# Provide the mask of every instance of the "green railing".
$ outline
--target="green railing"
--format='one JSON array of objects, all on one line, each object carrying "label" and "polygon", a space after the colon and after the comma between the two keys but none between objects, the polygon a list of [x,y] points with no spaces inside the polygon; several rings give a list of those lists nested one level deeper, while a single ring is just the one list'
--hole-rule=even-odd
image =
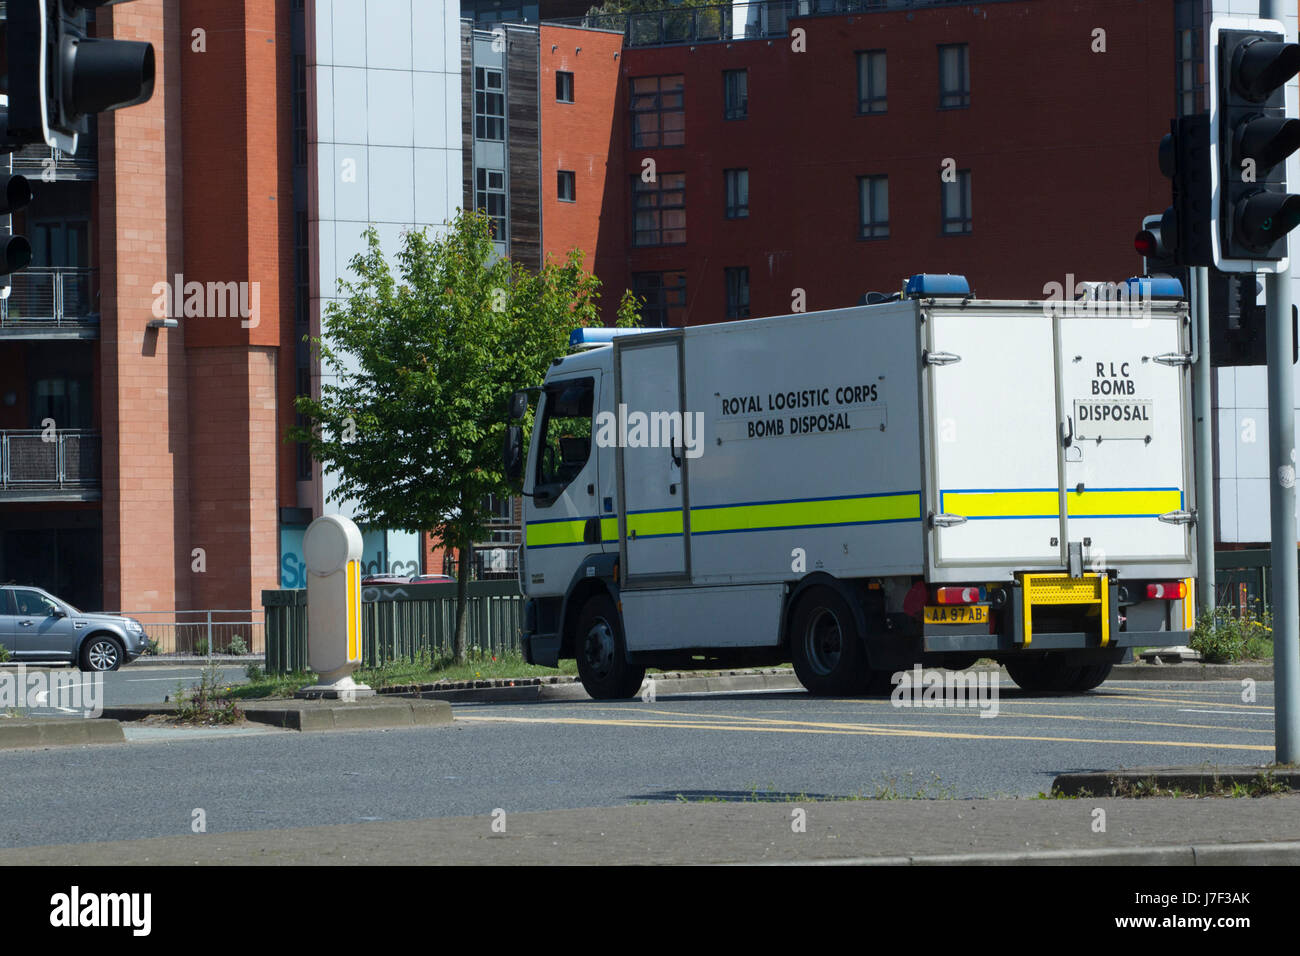
[{"label": "green railing", "polygon": [[1229,608],[1235,615],[1243,608],[1257,613],[1269,606],[1271,599],[1271,551],[1264,549],[1256,550],[1216,551],[1216,607]]},{"label": "green railing", "polygon": [[[432,657],[452,653],[456,606],[456,584],[421,584],[368,587],[363,590],[363,663],[373,667],[398,658],[412,660],[425,648]],[[492,654],[519,653],[522,600],[516,580],[470,582],[466,645]],[[264,591],[261,596],[265,611],[266,669],[269,673],[287,673],[307,669],[307,614],[305,589]]]}]

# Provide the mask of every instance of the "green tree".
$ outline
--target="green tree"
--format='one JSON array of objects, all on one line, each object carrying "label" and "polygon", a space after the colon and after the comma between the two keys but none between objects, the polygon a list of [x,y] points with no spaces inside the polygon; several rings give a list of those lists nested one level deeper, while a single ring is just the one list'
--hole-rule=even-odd
[{"label": "green tree", "polygon": [[[400,279],[393,276],[373,227],[366,232],[367,249],[349,263],[356,279],[341,282],[341,297],[327,308],[318,345],[325,374],[319,400],[301,396],[296,406],[309,425],[291,430],[291,438],[308,443],[313,456],[339,478],[331,501],[354,500],[359,522],[410,532],[430,531],[459,556],[454,655],[464,661],[471,546],[487,534],[487,497],[512,493],[503,475],[502,442],[507,400],[514,389],[539,383],[550,361],[565,353],[572,328],[599,324],[599,281],[584,269],[582,252],[574,249],[561,264],[550,260],[535,274],[494,252],[489,221],[482,213],[460,212],[444,232],[408,231],[395,260]],[[619,325],[636,323],[636,300],[626,292],[618,309]]]}]

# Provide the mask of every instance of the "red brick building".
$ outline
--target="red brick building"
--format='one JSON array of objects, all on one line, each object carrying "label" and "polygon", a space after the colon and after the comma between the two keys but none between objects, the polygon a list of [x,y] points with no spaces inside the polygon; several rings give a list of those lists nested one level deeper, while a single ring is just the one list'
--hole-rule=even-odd
[{"label": "red brick building", "polygon": [[[1156,168],[1156,146],[1175,110],[1175,15],[1171,0],[1014,1],[805,16],[748,25],[755,38],[631,46],[623,51],[595,259],[608,288],[635,287],[668,325],[688,324],[852,305],[868,290],[896,291],[903,277],[919,271],[965,273],[979,294],[996,297],[1032,297],[1070,272],[1081,278],[1121,278],[1141,270],[1131,242],[1142,216],[1168,205],[1169,185]],[[736,291],[740,274],[732,273],[732,301],[728,303],[728,269],[747,269],[748,310]],[[654,163],[659,188],[639,176],[648,160]]]}]

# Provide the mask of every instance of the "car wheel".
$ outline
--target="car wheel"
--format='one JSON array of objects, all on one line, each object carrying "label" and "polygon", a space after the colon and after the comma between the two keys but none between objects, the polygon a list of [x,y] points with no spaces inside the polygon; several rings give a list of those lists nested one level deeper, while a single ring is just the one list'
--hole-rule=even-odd
[{"label": "car wheel", "polygon": [[113,638],[101,635],[90,637],[83,645],[78,659],[81,671],[102,672],[117,670],[123,662],[124,652],[120,643]]},{"label": "car wheel", "polygon": [[619,614],[612,600],[605,593],[590,597],[582,607],[578,622],[575,644],[575,652],[580,680],[592,699],[603,700],[630,699],[639,692],[645,675],[645,668],[633,666],[628,660]]}]

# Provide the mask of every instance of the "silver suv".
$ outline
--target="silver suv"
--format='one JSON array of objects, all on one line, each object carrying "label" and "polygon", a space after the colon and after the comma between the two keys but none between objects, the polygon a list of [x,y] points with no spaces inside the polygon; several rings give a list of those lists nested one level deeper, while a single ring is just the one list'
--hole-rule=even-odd
[{"label": "silver suv", "polygon": [[0,644],[8,649],[13,660],[19,662],[50,662],[75,663],[84,671],[111,671],[140,657],[148,646],[142,623],[130,618],[103,614],[84,613],[37,587],[6,585],[0,587]]}]

